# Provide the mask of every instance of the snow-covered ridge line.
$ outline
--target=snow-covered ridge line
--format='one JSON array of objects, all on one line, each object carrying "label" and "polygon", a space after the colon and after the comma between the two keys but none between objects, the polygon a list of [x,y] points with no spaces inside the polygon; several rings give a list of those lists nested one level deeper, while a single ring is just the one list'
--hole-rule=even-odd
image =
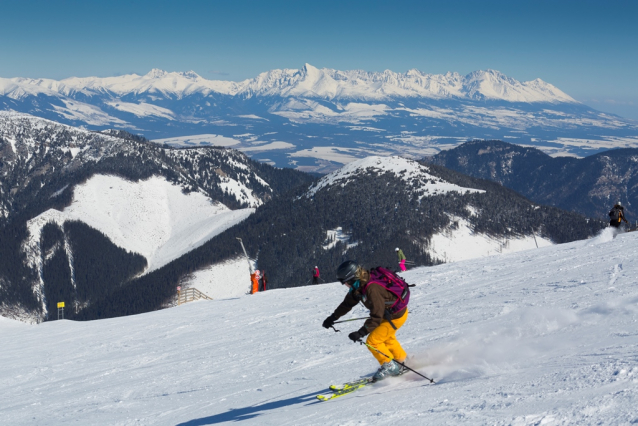
[{"label": "snow-covered ridge line", "polygon": [[368,72],[360,70],[343,71],[325,68],[319,69],[306,63],[301,69],[278,69],[262,73],[255,78],[237,82],[205,79],[194,72],[170,72],[154,69],[142,76],[135,74],[103,78],[99,77],[69,78],[57,81],[52,79],[0,78],[0,95],[16,99],[39,95],[72,97],[77,94],[89,96],[103,96],[107,94],[117,97],[129,94],[159,93],[180,98],[195,94],[209,95],[214,93],[232,96],[272,96],[335,99],[388,99],[406,97],[410,98],[417,97],[440,99],[485,99],[524,102],[578,103],[575,100],[554,86],[539,79],[522,83],[495,70],[476,71],[464,76],[454,72],[443,74],[429,74],[413,69],[405,73],[399,73],[388,70],[381,72]]},{"label": "snow-covered ridge line", "polygon": [[429,168],[415,161],[396,156],[389,157],[371,156],[363,159],[354,161],[344,166],[338,170],[325,176],[309,188],[305,197],[313,197],[319,190],[335,185],[346,186],[351,179],[362,173],[369,171],[380,173],[392,173],[406,182],[406,186],[417,182],[420,198],[452,192],[464,193],[473,192],[482,193],[486,191],[472,188],[465,188],[448,182],[429,173]]}]

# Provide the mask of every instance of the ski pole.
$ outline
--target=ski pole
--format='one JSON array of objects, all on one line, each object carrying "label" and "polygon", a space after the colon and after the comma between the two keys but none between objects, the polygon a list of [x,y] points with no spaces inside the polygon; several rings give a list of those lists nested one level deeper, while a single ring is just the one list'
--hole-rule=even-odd
[{"label": "ski pole", "polygon": [[430,381],[430,383],[431,383],[435,384],[434,380],[427,377],[407,366],[403,363],[398,361],[387,355],[370,345],[366,342],[359,340],[361,344],[366,346],[371,349],[402,366],[407,369]]},{"label": "ski pole", "polygon": [[363,320],[371,318],[369,317],[364,317],[360,318],[356,318],[345,320],[340,321],[336,321],[335,324],[338,323],[348,322],[358,320]]}]

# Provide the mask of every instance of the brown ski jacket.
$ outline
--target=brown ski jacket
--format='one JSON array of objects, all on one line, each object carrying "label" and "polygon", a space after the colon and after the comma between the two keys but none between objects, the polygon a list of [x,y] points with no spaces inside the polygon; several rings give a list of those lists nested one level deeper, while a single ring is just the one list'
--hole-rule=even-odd
[{"label": "brown ski jacket", "polygon": [[405,314],[406,308],[392,315],[386,313],[386,307],[390,307],[396,299],[395,295],[391,293],[382,286],[375,283],[370,283],[366,289],[365,295],[362,295],[360,289],[354,290],[348,293],[341,304],[337,307],[333,314],[337,319],[346,314],[361,301],[370,311],[370,318],[363,324],[369,334],[381,324],[382,320],[389,316],[390,319],[397,319],[401,317]]}]

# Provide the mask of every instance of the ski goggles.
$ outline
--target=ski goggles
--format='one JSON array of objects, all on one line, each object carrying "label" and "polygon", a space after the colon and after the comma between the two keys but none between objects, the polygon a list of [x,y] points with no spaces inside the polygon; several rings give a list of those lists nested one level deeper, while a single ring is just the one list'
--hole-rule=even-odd
[{"label": "ski goggles", "polygon": [[357,280],[356,276],[348,279],[339,279],[340,283],[344,285],[350,285],[352,286]]}]

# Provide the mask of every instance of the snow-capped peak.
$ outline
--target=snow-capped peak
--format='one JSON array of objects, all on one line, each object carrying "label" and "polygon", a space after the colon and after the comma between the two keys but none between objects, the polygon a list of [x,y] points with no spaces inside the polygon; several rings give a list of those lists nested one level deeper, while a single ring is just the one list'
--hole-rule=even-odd
[{"label": "snow-capped peak", "polygon": [[489,69],[484,71],[476,71],[467,75],[464,80],[465,91],[468,97],[474,99],[491,99],[504,100],[512,102],[575,102],[573,99],[555,87],[538,78],[532,81],[524,82],[520,82],[503,74],[498,71]]},{"label": "snow-capped peak", "polygon": [[305,63],[303,67],[302,67],[300,71],[302,75],[308,76],[309,75],[320,73],[320,70],[317,68],[308,63]]},{"label": "snow-capped peak", "polygon": [[123,96],[131,93],[158,92],[180,97],[196,93],[207,95],[212,92],[233,96],[238,95],[249,97],[256,96],[305,97],[309,98],[385,100],[404,97],[446,99],[488,99],[515,102],[561,102],[576,103],[576,101],[555,87],[539,79],[526,82],[520,82],[495,70],[475,71],[465,76],[449,72],[442,75],[426,74],[414,68],[402,74],[387,70],[380,72],[368,72],[359,70],[345,71],[324,68],[320,69],[307,63],[300,69],[278,69],[265,72],[252,79],[239,82],[207,80],[193,71],[183,72],[169,72],[155,68],[143,76],[135,74],[103,78],[96,77],[72,78],[59,81],[47,79],[0,78],[0,94],[16,99],[29,95],[45,94],[67,96],[78,91],[88,95],[107,93]]},{"label": "snow-capped peak", "polygon": [[358,99],[379,100],[405,97],[472,99],[484,99],[503,100],[513,102],[561,102],[576,103],[576,101],[555,87],[538,79],[528,82],[520,82],[495,70],[475,71],[465,76],[449,72],[443,75],[426,74],[414,68],[402,74],[387,70],[382,72],[348,71],[340,71],[332,69],[319,69],[306,63],[300,70],[274,70],[261,74],[256,78],[239,83],[239,92],[251,96],[267,96],[271,95],[334,99]]},{"label": "snow-capped peak", "polygon": [[156,79],[165,77],[168,73],[165,71],[160,69],[154,68],[143,77],[145,77],[151,79]]},{"label": "snow-capped peak", "polygon": [[397,156],[387,157],[371,156],[349,163],[336,171],[325,176],[309,188],[306,194],[307,197],[312,197],[320,190],[336,185],[343,187],[347,186],[350,181],[367,172],[374,172],[379,174],[390,173],[406,182],[406,187],[417,188],[417,192],[420,198],[424,196],[439,195],[451,191],[463,193],[470,192],[484,192],[476,189],[460,187],[431,174],[429,168],[415,161]]},{"label": "snow-capped peak", "polygon": [[153,69],[145,75],[144,74],[144,78],[149,79],[162,79],[167,77],[174,78],[184,78],[189,79],[196,80],[201,78],[197,73],[192,70],[185,72],[169,72],[159,69]]}]

